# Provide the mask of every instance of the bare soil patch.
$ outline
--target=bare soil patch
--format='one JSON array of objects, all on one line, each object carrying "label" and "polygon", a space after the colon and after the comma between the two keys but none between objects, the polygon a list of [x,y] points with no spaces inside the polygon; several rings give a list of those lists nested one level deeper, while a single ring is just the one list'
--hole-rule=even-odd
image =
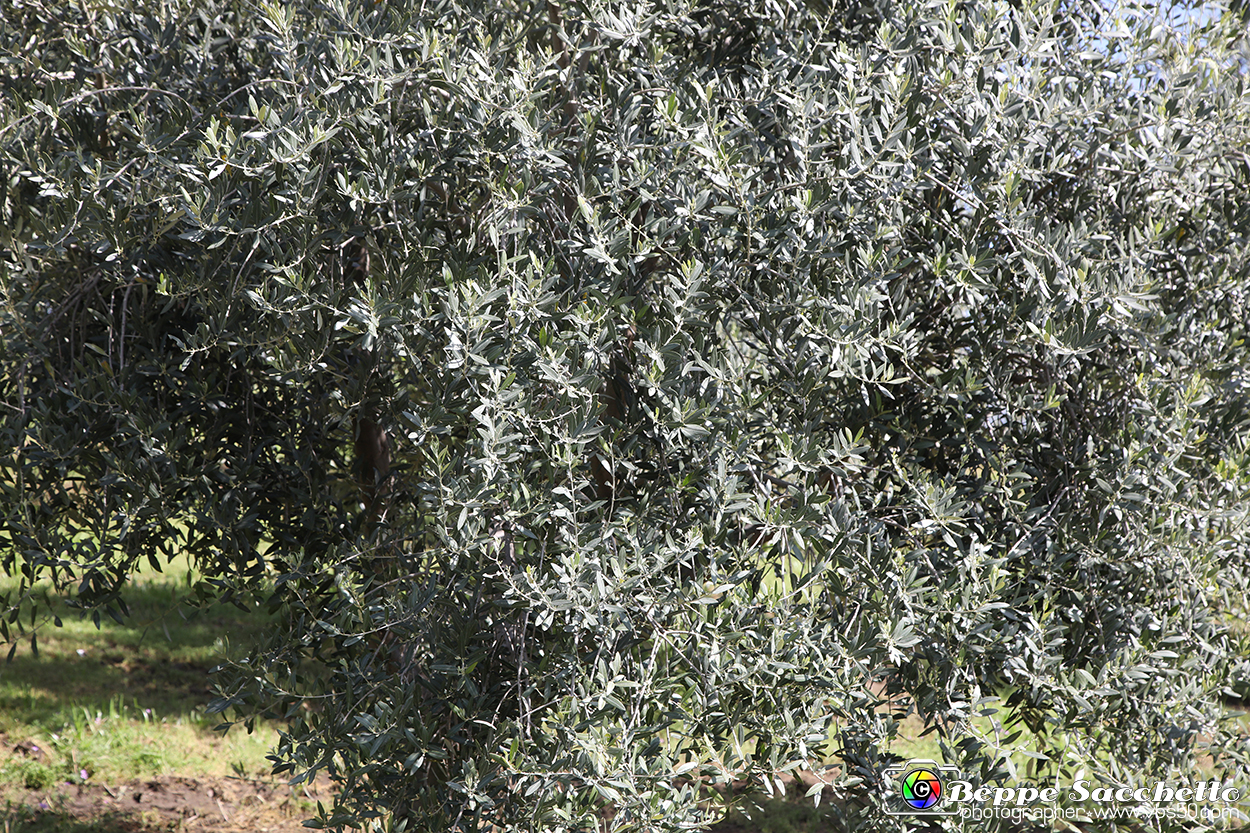
[{"label": "bare soil patch", "polygon": [[[9,817],[16,822],[11,828],[26,833],[49,831],[72,833],[154,833],[160,831],[234,833],[304,833],[303,821],[315,815],[317,800],[327,804],[332,800],[332,786],[325,776],[306,788],[293,788],[281,781],[227,777],[192,777],[168,775],[133,780],[117,784],[61,784],[47,790],[8,789],[0,793],[0,799],[9,805]],[[739,817],[723,820],[711,828],[712,833],[759,833],[761,826]],[[834,830],[821,825],[809,824],[779,828],[813,831]]]},{"label": "bare soil patch", "polygon": [[277,833],[305,832],[302,822],[316,813],[316,800],[328,801],[328,783],[316,783],[306,788],[292,788],[284,782],[225,777],[156,776],[114,785],[99,784],[63,785],[47,790],[10,790],[4,796],[9,804],[24,816],[22,829],[41,830],[46,822],[71,821],[85,830],[150,831],[154,830]]}]

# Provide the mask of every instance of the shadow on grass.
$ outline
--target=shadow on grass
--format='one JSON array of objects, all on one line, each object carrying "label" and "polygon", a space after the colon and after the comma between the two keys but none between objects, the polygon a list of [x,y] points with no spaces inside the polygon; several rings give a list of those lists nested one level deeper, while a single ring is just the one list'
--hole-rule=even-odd
[{"label": "shadow on grass", "polygon": [[72,608],[62,600],[55,602],[53,610],[62,622],[62,628],[47,620],[37,627],[38,655],[32,648],[29,635],[19,641],[11,661],[0,660],[0,731],[13,719],[30,724],[51,724],[74,708],[106,713],[120,701],[141,713],[147,709],[163,716],[193,713],[207,703],[211,695],[210,671],[228,652],[239,653],[255,642],[273,620],[262,610],[245,611],[224,604],[199,609],[189,602],[186,583],[161,576],[159,580],[130,586],[123,594],[130,613],[121,623],[102,615],[98,630],[89,614]]}]

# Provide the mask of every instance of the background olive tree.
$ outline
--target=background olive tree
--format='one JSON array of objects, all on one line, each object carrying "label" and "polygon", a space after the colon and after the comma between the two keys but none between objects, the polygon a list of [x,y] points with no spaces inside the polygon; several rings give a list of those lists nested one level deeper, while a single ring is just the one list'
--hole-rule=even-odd
[{"label": "background olive tree", "polygon": [[[326,826],[382,819],[397,829],[674,829],[716,817],[701,787],[746,780],[771,793],[784,772],[831,763],[839,769],[825,800],[856,829],[906,827],[882,814],[878,791],[903,715],[917,714],[974,781],[1093,777],[1129,786],[1194,772],[1197,755],[1244,779],[1247,745],[1224,721],[1219,695],[1236,681],[1248,551],[1250,120],[1243,10],[1162,13],[1138,3],[544,3],[9,0],[0,14],[0,205],[3,566],[23,579],[9,610],[45,576],[96,614],[125,614],[118,591],[137,563],[189,551],[205,573],[204,598],[269,599],[282,625],[265,647],[221,674],[219,710],[287,718],[275,766],[300,778],[328,770],[340,787]],[[386,430],[389,471],[352,460],[364,423]],[[40,626],[13,615],[1,627],[13,646]],[[1006,728],[984,737],[971,720],[986,713]]]}]

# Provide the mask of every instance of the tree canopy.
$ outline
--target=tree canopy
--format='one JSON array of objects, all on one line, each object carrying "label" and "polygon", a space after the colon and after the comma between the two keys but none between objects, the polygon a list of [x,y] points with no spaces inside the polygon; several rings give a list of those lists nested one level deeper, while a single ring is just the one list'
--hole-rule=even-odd
[{"label": "tree canopy", "polygon": [[771,793],[784,772],[833,764],[832,812],[865,829],[906,824],[883,814],[879,790],[903,716],[918,715],[950,761],[979,782],[1088,776],[1123,785],[1192,770],[1199,755],[1244,778],[1247,741],[1224,717],[1219,696],[1245,678],[1245,619],[1250,429],[1250,123],[1244,9],[1208,4],[1163,14],[1140,2],[691,2],[532,4],[520,1],[8,0],[0,14],[0,436],[0,560],[21,581],[0,627],[14,646],[35,627],[15,614],[43,577],[97,615],[125,615],[120,589],[136,565],[190,552],[205,575],[204,598],[267,599],[282,624],[261,649],[221,671],[219,711],[287,719],[274,766],[298,779],[328,770],[341,789],[318,823],[333,827],[378,818],[398,830],[687,829],[716,817],[705,788],[747,781]]}]

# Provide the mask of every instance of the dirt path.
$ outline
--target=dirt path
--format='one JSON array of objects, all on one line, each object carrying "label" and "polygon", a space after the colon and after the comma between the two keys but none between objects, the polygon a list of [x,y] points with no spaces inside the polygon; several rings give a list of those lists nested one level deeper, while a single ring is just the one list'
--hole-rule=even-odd
[{"label": "dirt path", "polygon": [[[178,776],[159,776],[116,785],[63,785],[43,791],[17,790],[4,792],[13,829],[24,831],[71,830],[86,833],[151,833],[173,831],[184,833],[306,833],[302,821],[316,814],[316,800],[328,804],[331,799],[328,783],[306,790],[294,790],[284,783],[234,778],[193,778]],[[753,833],[760,828],[727,821],[712,827],[713,833]],[[0,806],[0,823],[7,818]]]},{"label": "dirt path", "polygon": [[[0,789],[0,800],[8,804],[8,816],[0,804],[0,828],[36,832],[43,830],[70,831],[85,833],[190,833],[202,831],[222,833],[304,833],[303,820],[316,815],[316,801],[329,805],[332,800],[332,784],[324,777],[306,789],[289,787],[286,782],[232,777],[189,777],[170,775],[141,779],[119,784],[60,784],[46,790]],[[737,820],[725,820],[711,828],[712,833],[755,833],[761,828]],[[827,827],[808,823],[792,829],[823,832]]]},{"label": "dirt path", "polygon": [[40,822],[48,813],[75,821],[86,830],[147,831],[213,831],[217,833],[293,833],[307,830],[301,823],[316,812],[316,800],[328,801],[329,795],[325,784],[305,790],[293,789],[284,783],[236,778],[191,778],[179,776],[158,776],[115,785],[94,784],[64,785],[42,791],[16,790],[5,794],[13,813],[20,813],[19,819],[34,830],[42,829]]}]

